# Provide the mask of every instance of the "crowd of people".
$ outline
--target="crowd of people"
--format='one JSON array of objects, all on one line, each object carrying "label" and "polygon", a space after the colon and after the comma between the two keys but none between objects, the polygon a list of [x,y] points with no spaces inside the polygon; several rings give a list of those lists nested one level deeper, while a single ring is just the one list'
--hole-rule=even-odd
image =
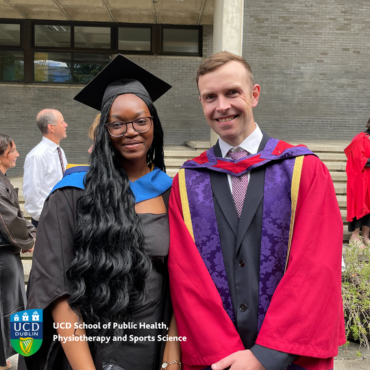
[{"label": "crowd of people", "polygon": [[199,98],[207,124],[220,136],[216,145],[192,160],[185,162],[173,181],[166,173],[164,158],[164,132],[154,104],[172,86],[120,55],[111,61],[74,99],[100,111],[88,133],[92,141],[89,166],[69,165],[59,142],[66,137],[67,124],[59,110],[45,109],[37,115],[36,122],[43,136],[42,141],[25,157],[23,190],[26,211],[32,216],[32,225],[22,216],[15,191],[6,176],[6,171],[15,165],[18,155],[14,141],[5,134],[0,134],[0,277],[1,313],[0,370],[10,368],[6,361],[13,352],[9,339],[9,314],[25,309],[26,302],[20,251],[32,251],[37,237],[27,292],[27,309],[43,309],[43,345],[34,355],[19,358],[19,370],[147,370],[154,369],[213,370],[229,368],[235,370],[332,370],[338,347],[345,343],[343,310],[341,295],[341,269],[343,225],[331,177],[325,165],[305,146],[295,146],[268,136],[254,120],[253,110],[258,104],[261,88],[254,81],[251,69],[245,59],[228,52],[219,52],[203,61],[196,76]]}]

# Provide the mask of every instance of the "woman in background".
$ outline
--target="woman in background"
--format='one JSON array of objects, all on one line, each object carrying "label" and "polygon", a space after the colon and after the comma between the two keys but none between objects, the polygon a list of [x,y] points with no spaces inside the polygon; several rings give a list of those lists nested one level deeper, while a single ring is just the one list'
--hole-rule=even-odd
[{"label": "woman in background", "polygon": [[7,359],[16,353],[12,347],[10,341],[10,315],[20,311],[24,310],[26,300],[25,293],[24,273],[20,255],[21,250],[31,252],[35,243],[36,231],[35,227],[28,221],[24,218],[19,206],[17,189],[14,189],[5,173],[11,168],[16,166],[16,160],[19,156],[14,141],[7,135],[0,133],[0,339],[0,370],[9,369],[11,366]]}]

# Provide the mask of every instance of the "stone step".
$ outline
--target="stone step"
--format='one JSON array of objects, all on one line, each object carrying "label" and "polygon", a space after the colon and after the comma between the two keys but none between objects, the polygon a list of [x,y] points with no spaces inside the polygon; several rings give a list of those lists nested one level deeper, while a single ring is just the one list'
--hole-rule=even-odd
[{"label": "stone step", "polygon": [[346,161],[346,157],[344,153],[329,153],[323,152],[325,153],[317,152],[318,157],[324,162],[344,162]]},{"label": "stone step", "polygon": [[33,252],[22,253],[21,251],[21,258],[26,260],[28,259],[32,259],[33,255]]},{"label": "stone step", "polygon": [[210,146],[210,141],[186,141],[185,144],[192,149],[200,149],[205,150],[209,149],[211,145]]},{"label": "stone step", "polygon": [[307,146],[310,150],[316,153],[317,152],[327,152],[344,153],[344,149],[348,146],[349,142],[347,141],[338,141],[324,142],[317,141],[313,142],[307,141],[301,142],[286,140],[293,145],[303,144]]},{"label": "stone step", "polygon": [[348,229],[347,225],[344,225],[343,228],[343,240],[348,242],[351,234],[352,233],[348,231]]},{"label": "stone step", "polygon": [[332,162],[324,161],[323,163],[325,164],[329,171],[334,171],[345,172],[346,168],[346,162]]},{"label": "stone step", "polygon": [[337,195],[337,200],[340,208],[346,208],[347,206],[347,200],[346,195]]},{"label": "stone step", "polygon": [[[187,161],[187,158],[166,158],[165,161],[166,168],[178,168],[178,169],[182,166],[185,161]],[[190,157],[189,159],[191,159]]]},{"label": "stone step", "polygon": [[28,260],[22,259],[22,261],[24,272],[24,279],[25,283],[28,283],[30,271],[31,271],[32,261],[33,260]]},{"label": "stone step", "polygon": [[174,178],[177,173],[178,173],[179,169],[180,168],[168,168],[167,170],[166,168],[166,173],[172,178]]},{"label": "stone step", "polygon": [[336,194],[337,195],[342,195],[346,194],[346,184],[344,183],[338,183],[334,182],[334,186]]},{"label": "stone step", "polygon": [[180,158],[191,159],[197,156],[198,156],[205,151],[203,150],[193,150],[189,148],[185,149],[178,149],[180,150],[174,149],[168,150],[164,150],[164,155],[166,161],[167,159],[168,158]]},{"label": "stone step", "polygon": [[24,217],[28,219],[29,218],[30,220],[31,216],[26,212],[28,211],[25,210],[24,199],[23,202],[19,201],[21,210],[22,212]]},{"label": "stone step", "polygon": [[347,176],[345,172],[331,171],[330,172],[331,177],[334,183],[335,182],[347,182]]}]

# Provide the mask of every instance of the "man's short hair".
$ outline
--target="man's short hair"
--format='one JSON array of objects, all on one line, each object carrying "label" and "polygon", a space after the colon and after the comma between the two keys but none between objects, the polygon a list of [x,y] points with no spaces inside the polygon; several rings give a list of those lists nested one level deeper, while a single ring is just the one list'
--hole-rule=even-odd
[{"label": "man's short hair", "polygon": [[236,61],[241,63],[245,68],[250,81],[253,88],[254,84],[254,80],[251,68],[247,61],[242,57],[234,54],[227,51],[222,51],[212,55],[205,60],[199,67],[197,72],[196,81],[198,86],[200,76],[202,76],[215,70],[227,63],[231,61]]},{"label": "man's short hair", "polygon": [[57,117],[54,110],[49,109],[44,111],[39,112],[36,118],[36,122],[38,127],[43,135],[48,133],[48,125],[51,124],[55,126],[57,125]]}]

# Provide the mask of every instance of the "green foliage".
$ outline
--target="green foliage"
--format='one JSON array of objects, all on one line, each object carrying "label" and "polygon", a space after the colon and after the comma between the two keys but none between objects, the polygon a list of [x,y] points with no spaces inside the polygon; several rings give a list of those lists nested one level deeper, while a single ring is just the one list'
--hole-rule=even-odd
[{"label": "green foliage", "polygon": [[370,247],[363,249],[359,248],[359,243],[354,244],[351,241],[349,246],[346,250],[344,258],[346,267],[342,274],[342,292],[344,309],[346,321],[346,334],[347,340],[352,339],[360,342],[360,344],[370,348],[370,263]]}]

